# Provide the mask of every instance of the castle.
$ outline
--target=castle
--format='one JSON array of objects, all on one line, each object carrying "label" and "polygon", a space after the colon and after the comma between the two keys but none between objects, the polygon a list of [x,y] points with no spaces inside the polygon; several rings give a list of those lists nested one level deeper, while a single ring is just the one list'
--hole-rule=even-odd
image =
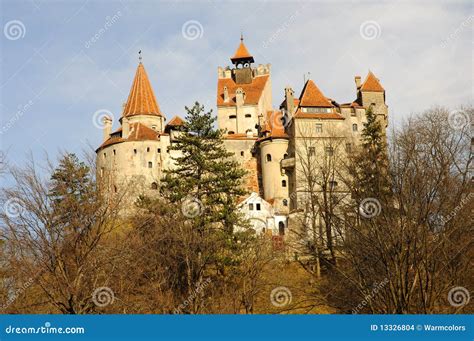
[{"label": "castle", "polygon": [[[223,129],[225,146],[248,172],[245,183],[250,195],[240,203],[239,208],[247,217],[256,231],[272,235],[285,235],[293,216],[303,209],[308,195],[308,186],[313,187],[322,181],[314,181],[314,177],[323,177],[333,191],[344,191],[343,187],[337,180],[337,160],[344,159],[360,141],[360,137],[368,108],[372,109],[386,128],[388,120],[388,109],[385,103],[385,90],[371,71],[362,83],[360,76],[355,77],[355,101],[341,104],[323,94],[311,78],[306,81],[299,97],[295,97],[293,89],[289,87],[284,89],[284,98],[277,111],[272,105],[271,64],[253,66],[254,59],[242,39],[231,61],[233,66],[218,67],[217,94],[217,127]],[[119,121],[121,128],[112,132],[112,122],[110,118],[104,118],[104,141],[97,150],[97,168],[99,176],[111,175],[111,190],[116,192],[121,186],[132,183],[135,192],[151,194],[157,190],[164,171],[173,167],[173,159],[179,152],[168,149],[180,133],[184,121],[176,115],[168,123],[159,106],[144,67],[140,60],[128,98]],[[331,169],[325,172],[321,169],[331,164]]]}]

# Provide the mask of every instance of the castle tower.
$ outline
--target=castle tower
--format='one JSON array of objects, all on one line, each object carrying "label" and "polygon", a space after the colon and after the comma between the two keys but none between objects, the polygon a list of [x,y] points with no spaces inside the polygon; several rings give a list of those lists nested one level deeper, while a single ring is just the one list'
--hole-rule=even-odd
[{"label": "castle tower", "polygon": [[387,127],[388,123],[388,107],[385,102],[385,91],[380,82],[378,78],[370,71],[362,84],[360,83],[361,77],[356,75],[355,79],[357,91],[357,95],[358,101],[363,107],[367,108],[372,107],[373,111],[377,114],[378,119],[383,123],[381,127]]},{"label": "castle tower", "polygon": [[112,131],[112,121],[109,117],[104,120],[104,141],[96,151],[97,155],[96,160],[98,178],[109,187],[111,192],[117,192],[121,190],[127,191],[127,196],[131,201],[135,200],[137,195],[142,194],[152,195],[158,193],[159,182],[162,177],[162,170],[172,167],[172,159],[168,148],[171,143],[170,137],[174,131],[179,129],[183,122],[180,118],[175,118],[171,126],[164,126],[165,118],[160,109],[143,64],[139,62],[128,98],[119,121],[120,125],[119,129]]},{"label": "castle tower", "polygon": [[245,182],[246,188],[251,192],[262,194],[261,181],[259,177],[259,159],[255,145],[258,138],[258,125],[261,118],[265,117],[267,112],[272,110],[272,100],[270,70],[270,64],[253,67],[254,59],[244,43],[242,36],[240,42],[231,60],[233,67],[218,67],[217,98],[217,126],[225,131],[224,142],[228,151],[233,152],[236,158],[248,172]]}]

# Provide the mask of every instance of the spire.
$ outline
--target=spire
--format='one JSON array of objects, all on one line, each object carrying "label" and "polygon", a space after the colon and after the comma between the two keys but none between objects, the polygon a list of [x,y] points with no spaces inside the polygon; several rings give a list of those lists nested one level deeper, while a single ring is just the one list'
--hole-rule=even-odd
[{"label": "spire", "polygon": [[243,41],[244,40],[243,35],[244,34],[241,34],[240,43],[234,55],[231,59],[231,60],[233,64],[242,63],[253,63],[254,61],[253,56],[250,54]]},{"label": "spire", "polygon": [[310,78],[306,83],[304,87],[300,96],[300,101],[299,105],[302,107],[334,107],[331,103],[324,95],[321,91]]},{"label": "spire", "polygon": [[376,92],[383,92],[385,91],[383,87],[381,85],[378,79],[369,69],[369,72],[360,89],[361,91]]},{"label": "spire", "polygon": [[[140,60],[132,86],[125,106],[123,111],[122,116],[130,116],[143,114],[146,115],[153,115],[162,116],[160,109],[157,102],[150,82],[144,67]],[[141,52],[140,54],[139,53],[141,59]]]}]

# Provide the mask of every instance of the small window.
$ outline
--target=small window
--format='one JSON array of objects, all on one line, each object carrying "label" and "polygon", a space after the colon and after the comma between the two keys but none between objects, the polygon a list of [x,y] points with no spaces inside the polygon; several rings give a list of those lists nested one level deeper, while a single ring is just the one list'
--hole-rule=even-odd
[{"label": "small window", "polygon": [[161,149],[159,147],[157,150],[157,153],[161,153]]},{"label": "small window", "polygon": [[285,234],[285,225],[284,223],[280,221],[279,224],[279,234],[280,236],[284,236]]},{"label": "small window", "polygon": [[251,114],[245,114],[245,118],[251,118],[252,117]]},{"label": "small window", "polygon": [[242,156],[244,156],[244,151],[241,151],[240,154]]},{"label": "small window", "polygon": [[104,158],[106,158],[106,153],[103,153]]},{"label": "small window", "polygon": [[152,168],[153,167],[153,163],[152,162],[148,162],[148,168]]},{"label": "small window", "polygon": [[357,132],[358,130],[358,125],[357,124],[353,124],[352,127],[353,132]]},{"label": "small window", "polygon": [[147,148],[147,152],[150,152],[150,148],[148,146]]},{"label": "small window", "polygon": [[115,157],[116,153],[116,150],[114,148],[113,150],[113,154]]},{"label": "small window", "polygon": [[322,124],[316,124],[316,133],[322,133]]},{"label": "small window", "polygon": [[329,183],[330,189],[334,189],[338,186],[338,182],[336,181],[329,181]]},{"label": "small window", "polygon": [[350,143],[346,143],[345,148],[346,152],[351,152],[352,148],[352,144]]},{"label": "small window", "polygon": [[229,115],[229,119],[234,119],[238,116],[235,115]]},{"label": "small window", "polygon": [[262,204],[258,203],[256,205],[256,210],[259,211],[261,210],[261,205]]},{"label": "small window", "polygon": [[117,193],[118,190],[116,185],[113,186],[114,193]]},{"label": "small window", "polygon": [[329,156],[333,156],[334,152],[334,148],[329,146],[330,147],[326,147],[325,150],[327,155]]},{"label": "small window", "polygon": [[133,150],[134,154],[137,154],[137,149],[135,149]]},{"label": "small window", "polygon": [[310,147],[308,148],[309,156],[314,156],[315,154],[315,147]]},{"label": "small window", "polygon": [[287,187],[287,181],[286,180],[282,180],[282,187]]},{"label": "small window", "polygon": [[254,207],[253,203],[249,203],[249,210],[251,210],[251,212],[254,208]]},{"label": "small window", "polygon": [[157,128],[157,126],[156,125],[152,125],[151,129],[152,128],[154,130],[158,129]]},{"label": "small window", "polygon": [[154,181],[151,185],[151,189],[153,190],[157,190],[158,188],[158,184],[155,182]]},{"label": "small window", "polygon": [[288,200],[287,199],[283,199],[283,206],[288,206]]},{"label": "small window", "polygon": [[236,133],[233,131],[229,131],[228,134],[231,135]]},{"label": "small window", "polygon": [[271,162],[272,160],[271,154],[267,154],[266,156],[266,160],[267,162]]},{"label": "small window", "polygon": [[285,153],[283,158],[285,159],[288,158],[288,154],[286,153]]}]

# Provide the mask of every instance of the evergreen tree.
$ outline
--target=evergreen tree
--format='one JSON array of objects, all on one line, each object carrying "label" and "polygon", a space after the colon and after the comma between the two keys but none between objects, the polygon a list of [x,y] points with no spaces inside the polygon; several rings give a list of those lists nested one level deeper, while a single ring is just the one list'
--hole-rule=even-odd
[{"label": "evergreen tree", "polygon": [[56,224],[65,228],[77,230],[86,225],[84,219],[91,216],[92,210],[95,210],[97,199],[94,182],[90,175],[90,168],[80,161],[75,154],[69,153],[64,155],[60,161],[58,166],[51,175],[51,181],[49,193],[49,197],[52,202],[52,207],[56,220]]},{"label": "evergreen tree", "polygon": [[172,202],[183,202],[183,210],[189,209],[185,205],[194,205],[197,211],[195,216],[191,214],[194,223],[198,228],[203,229],[216,224],[220,225],[226,232],[231,233],[233,226],[241,223],[236,208],[238,198],[246,193],[242,186],[242,179],[245,173],[240,167],[237,161],[232,158],[233,154],[227,151],[222,138],[223,132],[213,127],[216,120],[211,111],[205,112],[203,107],[197,101],[192,108],[186,107],[187,115],[184,130],[169,149],[180,151],[182,155],[175,159],[176,167],[171,170],[167,171],[162,183],[162,193]]}]

